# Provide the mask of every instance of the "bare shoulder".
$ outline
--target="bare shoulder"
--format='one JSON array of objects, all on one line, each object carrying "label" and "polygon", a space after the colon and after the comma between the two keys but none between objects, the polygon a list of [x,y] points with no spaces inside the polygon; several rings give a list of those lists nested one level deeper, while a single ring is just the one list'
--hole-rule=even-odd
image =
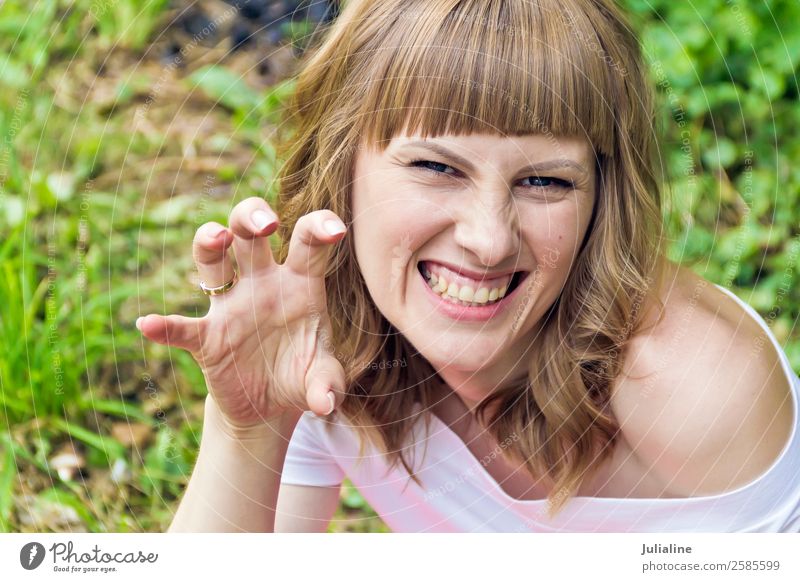
[{"label": "bare shoulder", "polygon": [[[621,433],[645,470],[661,484],[668,495],[686,497],[717,494],[746,485],[764,473],[777,458],[791,434],[793,415],[792,387],[783,369],[779,354],[763,328],[736,300],[688,269],[675,266],[659,293],[664,306],[662,319],[635,335],[625,356],[623,373],[613,388],[612,407],[621,425]],[[660,308],[648,301],[647,309],[660,314]]]}]

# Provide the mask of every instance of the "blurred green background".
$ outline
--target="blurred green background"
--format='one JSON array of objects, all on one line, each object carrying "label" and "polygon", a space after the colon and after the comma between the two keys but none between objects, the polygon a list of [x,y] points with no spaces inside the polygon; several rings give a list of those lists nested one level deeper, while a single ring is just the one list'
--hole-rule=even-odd
[{"label": "blurred green background", "polygon": [[[287,20],[264,30],[222,1],[186,2],[114,0],[38,1],[6,0],[0,7],[0,351],[0,531],[166,531],[197,456],[206,390],[201,371],[188,354],[144,341],[132,322],[141,314],[156,312],[202,316],[208,303],[197,289],[190,245],[196,228],[210,220],[226,223],[231,208],[244,197],[273,195],[276,163],[273,139],[282,106],[294,85],[289,72],[315,23],[312,18]],[[800,370],[798,267],[800,263],[800,116],[797,73],[800,60],[800,4],[796,0],[683,2],[624,0],[641,38],[660,101],[671,190],[665,221],[671,235],[671,257],[733,291],[760,312],[784,347],[796,372]],[[388,531],[348,481],[330,531]]]}]

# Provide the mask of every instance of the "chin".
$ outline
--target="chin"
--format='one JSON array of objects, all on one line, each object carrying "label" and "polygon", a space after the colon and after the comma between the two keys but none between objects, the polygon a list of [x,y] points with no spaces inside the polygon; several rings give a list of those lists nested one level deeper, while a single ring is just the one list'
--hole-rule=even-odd
[{"label": "chin", "polygon": [[447,369],[465,373],[478,372],[483,369],[492,366],[495,362],[496,353],[493,357],[478,346],[470,346],[462,343],[453,346],[451,350],[444,350],[439,347],[434,350],[429,349],[422,354],[431,364],[437,370]]}]

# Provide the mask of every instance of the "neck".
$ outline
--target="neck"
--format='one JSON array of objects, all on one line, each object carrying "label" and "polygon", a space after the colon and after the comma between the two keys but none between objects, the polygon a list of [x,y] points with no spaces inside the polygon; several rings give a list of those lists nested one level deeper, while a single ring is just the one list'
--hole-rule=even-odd
[{"label": "neck", "polygon": [[[474,417],[479,404],[492,394],[501,388],[525,381],[528,375],[528,363],[527,352],[514,358],[515,365],[503,365],[505,362],[499,362],[490,369],[485,369],[477,371],[465,371],[447,367],[436,370],[445,383],[449,393],[457,397],[465,409],[461,412],[468,412]],[[487,412],[487,418],[491,417],[496,410],[497,402],[491,404]]]}]

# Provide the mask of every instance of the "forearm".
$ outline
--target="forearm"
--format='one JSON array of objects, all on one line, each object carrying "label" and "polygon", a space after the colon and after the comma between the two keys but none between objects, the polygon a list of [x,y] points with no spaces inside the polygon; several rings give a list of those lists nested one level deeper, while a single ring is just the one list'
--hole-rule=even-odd
[{"label": "forearm", "polygon": [[215,403],[209,395],[206,401],[203,431],[197,461],[189,483],[168,532],[274,532],[275,512],[282,470],[288,444],[301,412],[288,414],[267,423],[257,433],[234,436],[226,429]]}]

